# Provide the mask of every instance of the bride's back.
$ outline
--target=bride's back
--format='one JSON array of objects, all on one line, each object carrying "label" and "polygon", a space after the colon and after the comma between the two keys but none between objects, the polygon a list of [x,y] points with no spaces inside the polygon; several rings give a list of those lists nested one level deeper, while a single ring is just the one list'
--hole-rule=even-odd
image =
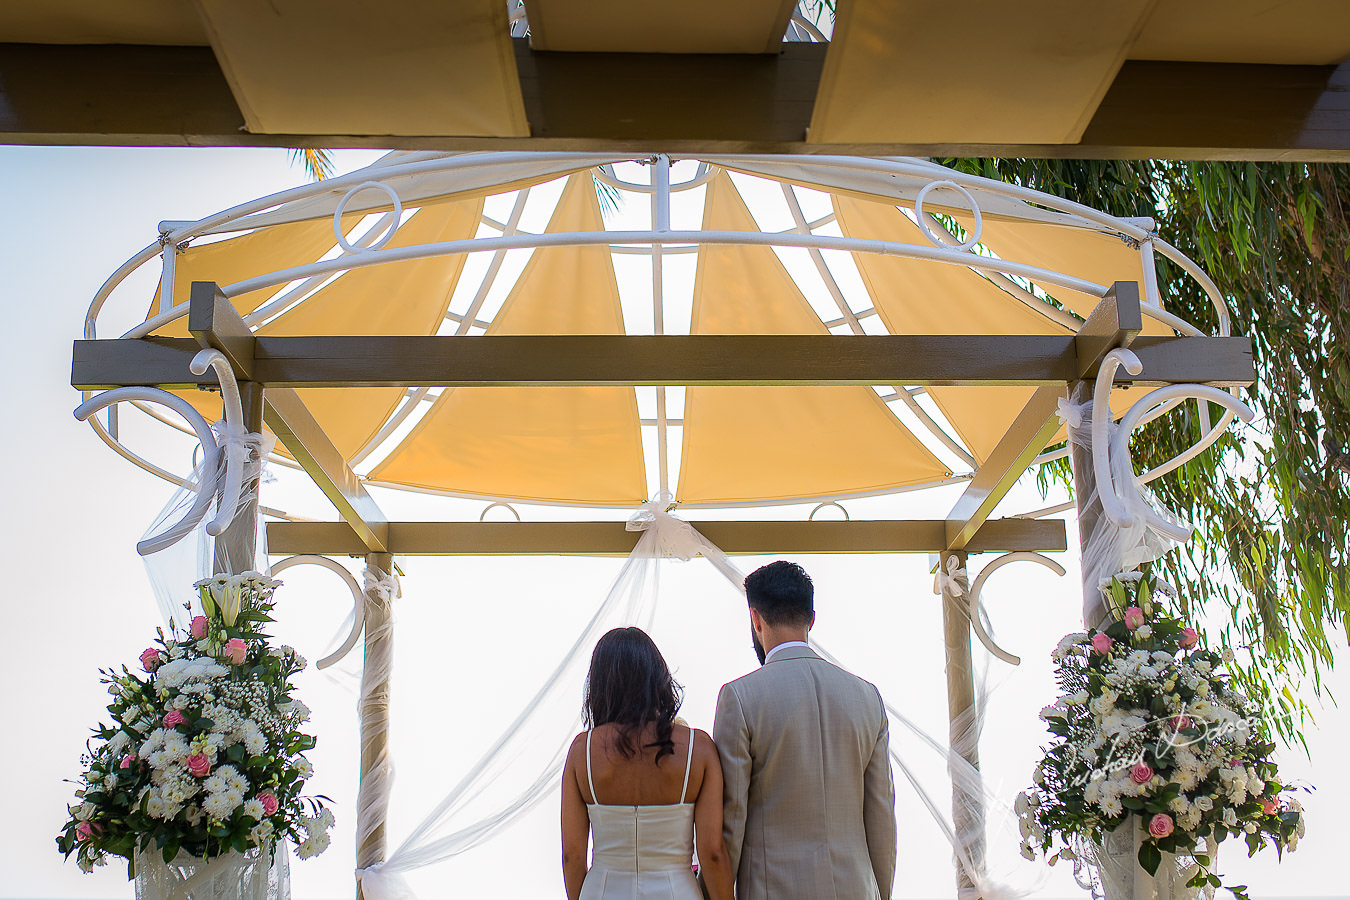
[{"label": "bride's back", "polygon": [[590,777],[596,796],[589,796],[589,784],[583,790],[583,797],[589,803],[624,806],[653,806],[692,803],[699,794],[703,779],[702,767],[693,767],[683,798],[681,794],[694,731],[686,725],[673,725],[671,736],[675,752],[662,754],[657,762],[659,747],[651,745],[656,741],[656,727],[651,723],[638,734],[633,735],[632,743],[639,751],[630,758],[625,758],[619,749],[619,730],[617,725],[607,724],[596,727],[592,732],[589,750]]}]

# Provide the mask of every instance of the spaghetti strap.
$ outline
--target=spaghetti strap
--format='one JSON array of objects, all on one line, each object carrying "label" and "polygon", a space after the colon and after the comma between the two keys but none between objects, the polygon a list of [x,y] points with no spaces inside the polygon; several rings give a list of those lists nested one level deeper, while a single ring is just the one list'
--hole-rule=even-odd
[{"label": "spaghetti strap", "polygon": [[591,804],[598,804],[598,800],[593,783],[591,767],[591,738],[593,733],[593,729],[587,731],[586,750],[586,771],[588,783],[592,796]]},{"label": "spaghetti strap", "polygon": [[694,738],[694,732],[692,727],[688,728],[689,742],[683,785],[681,791],[680,804],[686,803],[686,795],[692,761],[692,757]]}]

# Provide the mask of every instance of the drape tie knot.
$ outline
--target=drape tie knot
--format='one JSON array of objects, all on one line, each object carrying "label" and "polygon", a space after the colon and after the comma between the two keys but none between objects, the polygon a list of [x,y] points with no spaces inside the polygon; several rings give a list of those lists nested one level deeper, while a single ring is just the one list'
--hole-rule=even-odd
[{"label": "drape tie knot", "polygon": [[966,595],[966,588],[962,580],[967,578],[967,570],[961,564],[959,558],[955,555],[947,556],[945,568],[939,566],[936,576],[934,592],[940,595],[948,595],[956,600]]},{"label": "drape tie knot", "polygon": [[686,561],[703,554],[704,541],[688,522],[669,513],[675,498],[667,491],[661,491],[651,500],[641,505],[626,523],[626,530],[653,533],[656,555],[662,558],[672,558]]},{"label": "drape tie knot", "polygon": [[387,606],[395,599],[401,597],[401,585],[396,576],[368,566],[363,572],[364,589],[367,594],[372,594]]}]

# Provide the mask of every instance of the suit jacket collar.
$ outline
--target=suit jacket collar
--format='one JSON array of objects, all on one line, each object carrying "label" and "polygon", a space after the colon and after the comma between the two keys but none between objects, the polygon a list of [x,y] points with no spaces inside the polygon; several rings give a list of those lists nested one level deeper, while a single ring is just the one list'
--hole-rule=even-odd
[{"label": "suit jacket collar", "polygon": [[779,651],[769,658],[765,665],[770,665],[784,660],[801,659],[820,659],[821,657],[813,650],[809,647],[793,646],[795,647],[787,647]]}]

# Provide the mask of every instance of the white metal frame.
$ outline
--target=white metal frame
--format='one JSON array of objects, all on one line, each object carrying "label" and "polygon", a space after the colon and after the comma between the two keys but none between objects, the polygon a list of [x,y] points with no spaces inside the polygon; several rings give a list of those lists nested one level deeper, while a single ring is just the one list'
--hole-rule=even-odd
[{"label": "white metal frame", "polygon": [[[1231,334],[1231,321],[1221,293],[1200,268],[1155,235],[1153,220],[1117,217],[1026,188],[952,171],[925,160],[811,156],[794,157],[790,164],[808,174],[808,186],[780,183],[794,226],[784,231],[716,231],[671,229],[671,195],[703,186],[722,168],[764,169],[785,164],[782,156],[702,156],[692,176],[671,182],[671,156],[623,157],[573,153],[450,153],[394,153],[367,169],[259,198],[192,222],[162,221],[158,238],[118,268],[93,297],[85,322],[86,338],[96,337],[99,314],[116,288],[135,270],[159,255],[163,267],[160,312],[121,336],[142,337],[187,314],[188,304],[172,294],[176,253],[195,239],[240,232],[293,216],[332,216],[339,253],[317,262],[260,275],[221,288],[228,297],[279,285],[292,285],[245,318],[255,327],[296,306],[344,271],[407,260],[490,252],[491,260],[466,312],[447,314],[459,336],[492,324],[481,312],[509,251],[557,247],[606,246],[612,253],[648,255],[652,271],[652,313],[656,333],[665,333],[663,258],[716,244],[805,249],[840,315],[821,324],[863,334],[862,319],[876,315],[875,308],[853,309],[827,259],[824,251],[889,255],[966,267],[1062,327],[1076,328],[1082,321],[1045,297],[1060,288],[1102,297],[1108,288],[1070,274],[993,256],[970,235],[963,242],[923,205],[934,190],[954,191],[977,218],[983,210],[1113,235],[1139,249],[1144,275],[1142,312],[1184,335],[1203,335],[1203,330],[1165,310],[1153,265],[1155,253],[1173,261],[1202,287],[1215,309],[1219,336]],[[384,247],[401,224],[403,208],[455,192],[455,180],[510,172],[503,182],[516,181],[522,164],[571,171],[589,169],[596,179],[621,191],[651,198],[651,227],[641,230],[530,234],[520,227],[529,187],[518,191],[507,222],[482,217],[495,236],[394,248]],[[851,178],[884,179],[928,240],[927,244],[821,234],[834,215],[807,220],[797,192]],[[923,390],[896,384],[882,399],[901,418],[918,422],[922,440],[971,468],[922,485],[833,496],[832,501],[889,494],[964,481],[972,477],[976,458],[955,433],[917,401]],[[642,428],[654,428],[658,457],[654,492],[671,489],[669,431],[683,420],[670,406],[667,388],[656,388],[656,416],[643,419]],[[413,389],[352,462],[364,462],[434,399],[430,388]],[[1207,403],[1198,402],[1206,438],[1176,459],[1139,477],[1145,482],[1175,468],[1213,443],[1233,419],[1232,411],[1210,424]],[[127,448],[118,436],[115,415],[107,428],[90,419],[100,438],[143,469],[181,484],[181,480]],[[552,506],[589,506],[593,504],[526,501],[515,498],[419,489],[366,478],[365,484],[461,498]],[[764,502],[684,504],[694,508],[737,508],[818,503],[820,496]],[[365,228],[354,240],[340,229],[344,214],[366,212]],[[1166,403],[1149,405],[1138,424],[1165,414],[1187,398],[1172,396]],[[646,182],[619,175],[615,167],[624,163],[642,163],[650,174]],[[1063,449],[1040,455],[1038,463],[1064,456]]]}]

